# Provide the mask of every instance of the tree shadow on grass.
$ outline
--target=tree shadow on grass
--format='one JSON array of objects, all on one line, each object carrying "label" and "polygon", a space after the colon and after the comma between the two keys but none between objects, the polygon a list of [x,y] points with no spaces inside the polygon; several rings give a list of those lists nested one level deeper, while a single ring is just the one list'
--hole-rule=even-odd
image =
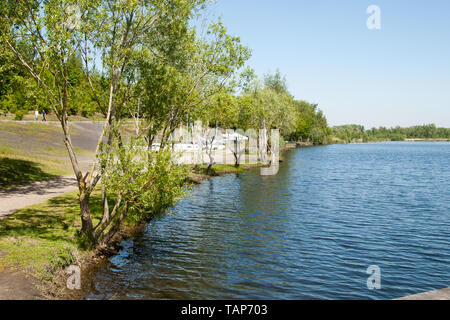
[{"label": "tree shadow on grass", "polygon": [[[27,237],[52,241],[68,241],[72,242],[77,231],[81,226],[79,205],[78,198],[75,192],[48,200],[46,203],[36,206],[19,210],[10,217],[1,221],[0,228],[0,239],[3,237]],[[96,195],[91,197],[91,213],[94,219],[101,218],[102,203],[101,196]]]},{"label": "tree shadow on grass", "polygon": [[26,160],[14,159],[4,157],[0,159],[0,190],[15,186],[21,185],[25,184],[29,182],[38,181],[49,179],[56,177],[57,176],[45,172],[41,169],[38,163]]}]

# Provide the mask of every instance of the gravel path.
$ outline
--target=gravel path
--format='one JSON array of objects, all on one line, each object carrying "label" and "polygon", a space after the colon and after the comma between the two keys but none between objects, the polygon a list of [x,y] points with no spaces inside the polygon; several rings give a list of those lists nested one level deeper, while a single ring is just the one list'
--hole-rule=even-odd
[{"label": "gravel path", "polygon": [[77,190],[77,184],[75,176],[64,176],[44,181],[36,182],[23,186],[0,191],[0,220],[4,219],[14,213],[16,210],[24,208],[28,206],[40,203],[52,198],[72,191]]}]

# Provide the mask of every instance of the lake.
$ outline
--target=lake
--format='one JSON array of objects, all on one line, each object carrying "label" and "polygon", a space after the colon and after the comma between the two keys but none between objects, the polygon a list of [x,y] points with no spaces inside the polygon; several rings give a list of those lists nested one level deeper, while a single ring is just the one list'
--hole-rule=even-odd
[{"label": "lake", "polygon": [[[86,295],[86,299],[390,299],[450,286],[450,143],[408,142],[337,145],[297,149],[285,152],[277,176],[259,176],[259,168],[239,175],[226,175],[207,180],[192,189],[189,197],[182,200],[165,216],[150,223],[140,236],[123,242],[123,249],[95,272]],[[367,286],[367,268],[371,265],[379,266],[381,273],[381,289],[369,290]]]}]

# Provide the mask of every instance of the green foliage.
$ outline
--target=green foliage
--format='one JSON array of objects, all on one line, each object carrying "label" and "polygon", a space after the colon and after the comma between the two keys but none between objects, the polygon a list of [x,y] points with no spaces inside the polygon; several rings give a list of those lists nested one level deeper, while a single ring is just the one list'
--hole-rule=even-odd
[{"label": "green foliage", "polygon": [[51,255],[49,258],[49,266],[52,270],[50,271],[59,270],[74,263],[76,259],[74,255],[74,249],[68,246],[63,246],[59,248],[58,249],[55,255]]},{"label": "green foliage", "polygon": [[209,108],[205,109],[209,112],[206,115],[205,122],[210,122],[211,125],[215,126],[216,124],[220,127],[225,128],[236,128],[236,124],[238,123],[239,110],[238,99],[234,96],[228,93],[224,92],[220,92],[212,99]]},{"label": "green foliage", "polygon": [[450,139],[450,129],[446,128],[438,128],[433,124],[428,124],[430,125],[415,126],[404,128],[398,126],[393,128],[380,127],[378,128],[373,128],[369,130],[365,130],[363,126],[359,125],[350,125],[336,126],[332,128],[334,136],[338,137],[348,143],[356,141],[363,141],[363,142],[387,140],[394,141],[403,141],[406,139]]},{"label": "green foliage", "polygon": [[284,93],[288,91],[286,78],[282,76],[279,70],[277,70],[275,74],[271,74],[269,73],[264,75],[264,84],[266,88],[270,88],[278,93]]},{"label": "green foliage", "polygon": [[368,137],[363,126],[359,125],[351,124],[352,125],[348,125],[336,126],[332,128],[333,134],[336,137],[348,143],[359,140],[360,139],[367,139]]},{"label": "green foliage", "polygon": [[[102,162],[105,167],[105,175],[104,186],[107,194],[117,199],[121,198],[123,203],[128,203],[129,218],[135,221],[145,220],[164,211],[174,205],[176,201],[186,194],[184,184],[188,174],[187,167],[178,165],[173,160],[169,151],[153,152],[147,150],[145,139],[132,137],[124,144],[118,142],[113,145],[117,152],[108,154],[103,152],[102,157]],[[106,157],[115,157],[109,159]]]},{"label": "green foliage", "polygon": [[[279,129],[281,137],[285,140],[308,140],[315,144],[324,144],[329,143],[331,135],[331,131],[328,126],[327,121],[321,110],[317,109],[317,105],[308,103],[307,101],[295,100],[288,90],[285,78],[283,78],[278,70],[274,75],[266,74],[264,77],[264,86],[257,81],[246,85],[246,89],[240,96],[236,97],[238,108],[237,122],[233,127],[237,127],[246,130],[250,128],[260,129],[264,128],[268,129],[275,128]],[[216,104],[212,104],[210,109],[217,110]],[[225,109],[233,113],[236,111],[229,107]],[[220,117],[221,113],[214,112],[215,117]]]},{"label": "green foliage", "polygon": [[25,112],[21,110],[17,110],[15,113],[14,121],[15,120],[22,120],[25,115]]},{"label": "green foliage", "polygon": [[296,123],[296,129],[292,136],[297,140],[307,141],[311,141],[315,144],[325,144],[329,143],[331,135],[331,130],[328,126],[326,118],[321,110],[317,108],[318,104],[312,104],[305,101],[295,101],[295,105],[296,109],[298,115]]},{"label": "green foliage", "polygon": [[[132,220],[144,220],[169,208],[184,194],[183,184],[186,178],[186,168],[173,163],[171,156],[163,147],[174,130],[184,121],[204,120],[209,123],[231,128],[278,128],[284,138],[303,137],[317,144],[326,143],[329,130],[323,113],[314,106],[296,101],[288,91],[285,78],[278,72],[264,77],[264,86],[258,84],[252,71],[243,67],[252,54],[238,36],[230,35],[221,20],[211,22],[204,35],[197,32],[195,20],[206,6],[207,0],[172,1],[104,0],[38,0],[34,1],[3,1],[0,8],[4,14],[0,16],[0,77],[0,105],[2,110],[16,113],[16,118],[21,118],[28,110],[53,111],[60,121],[74,171],[78,178],[82,222],[80,243],[84,243],[83,235],[95,240],[108,242],[119,228],[125,216]],[[98,148],[96,168],[86,174],[79,168],[67,125],[69,115],[91,116],[97,112],[105,115],[105,142]],[[92,222],[88,200],[100,180],[104,187],[104,217],[96,227]],[[119,134],[120,125],[127,117],[133,117],[137,126],[136,137],[124,138]],[[162,137],[161,152],[147,152],[155,136]],[[80,14],[75,16],[71,8],[75,5]]]}]

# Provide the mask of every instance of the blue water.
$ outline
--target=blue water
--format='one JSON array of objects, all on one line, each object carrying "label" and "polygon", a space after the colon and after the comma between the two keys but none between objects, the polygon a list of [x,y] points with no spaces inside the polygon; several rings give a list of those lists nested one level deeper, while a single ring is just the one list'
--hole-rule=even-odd
[{"label": "blue water", "polygon": [[[123,249],[96,272],[86,297],[90,299],[118,298],[131,299],[390,299],[450,286],[450,143],[395,143],[336,145],[293,150],[284,153],[285,159],[277,176],[260,176],[258,170],[247,171],[239,176],[229,175],[208,180],[193,188],[190,197],[182,200],[171,210],[171,214],[151,223],[141,236],[123,242]],[[378,265],[381,271],[381,289],[369,291],[366,282],[369,275],[365,272],[370,265]]]}]

